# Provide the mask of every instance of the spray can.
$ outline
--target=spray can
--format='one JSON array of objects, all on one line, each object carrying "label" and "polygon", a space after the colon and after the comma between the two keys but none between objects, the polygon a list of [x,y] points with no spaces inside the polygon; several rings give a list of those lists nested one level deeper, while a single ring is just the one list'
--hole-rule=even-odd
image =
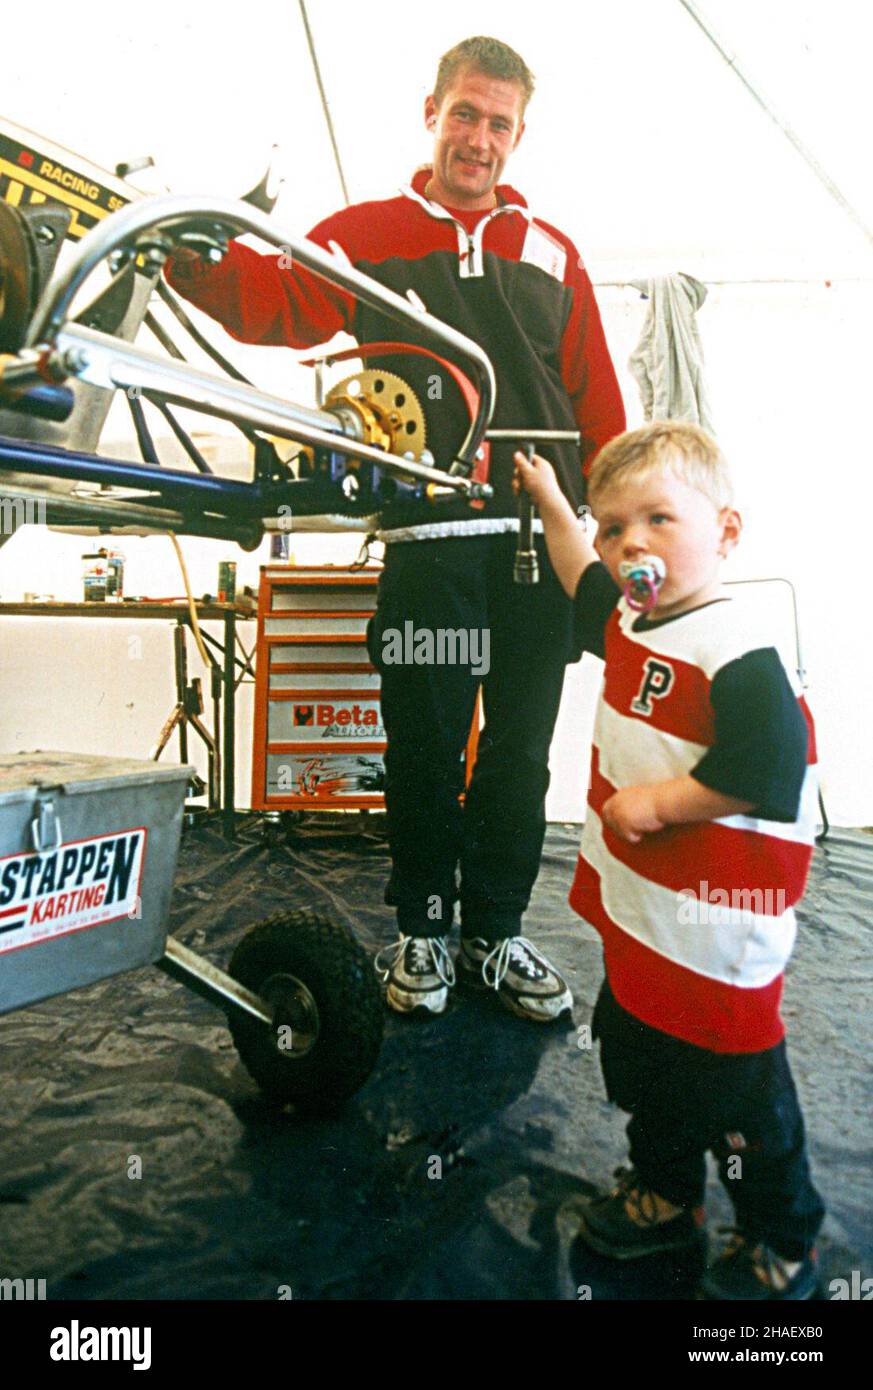
[{"label": "spray can", "polygon": [[236,562],[224,561],[219,563],[218,586],[218,602],[234,603],[235,599],[236,569]]}]

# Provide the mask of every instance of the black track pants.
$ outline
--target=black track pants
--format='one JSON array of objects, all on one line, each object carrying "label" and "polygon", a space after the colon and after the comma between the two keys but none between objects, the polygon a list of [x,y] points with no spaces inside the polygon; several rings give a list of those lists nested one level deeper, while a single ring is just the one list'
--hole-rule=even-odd
[{"label": "black track pants", "polygon": [[676,1205],[699,1206],[705,1194],[705,1153],[710,1149],[718,1161],[720,1179],[734,1207],[738,1226],[755,1240],[763,1240],[786,1259],[800,1260],[811,1248],[824,1216],[823,1203],[811,1180],[805,1142],[804,1125],[783,1039],[776,1047],[753,1054],[715,1054],[648,1027],[621,1008],[605,981],[594,1012],[593,1033],[600,1041],[602,1067],[608,1098],[632,1115],[627,1127],[631,1162],[649,1187]]},{"label": "black track pants", "polygon": [[[387,547],[376,612],[368,630],[368,647],[382,680],[381,703],[388,744],[386,759],[386,802],[392,865],[385,901],[397,908],[399,929],[415,936],[445,934],[451,925],[458,867],[461,873],[462,932],[492,940],[517,933],[538,871],[545,828],[544,800],[549,782],[548,755],[570,649],[572,606],[551,569],[541,537],[537,537],[541,582],[526,587],[513,583],[514,534],[392,544]],[[434,657],[440,655],[439,630],[467,634],[467,662],[411,662],[413,634],[433,633]],[[484,722],[474,774],[463,807],[464,754],[480,682],[483,690]],[[395,634],[406,644],[402,664]],[[421,655],[428,656],[423,638],[416,638]],[[444,640],[444,655],[453,643]]]}]

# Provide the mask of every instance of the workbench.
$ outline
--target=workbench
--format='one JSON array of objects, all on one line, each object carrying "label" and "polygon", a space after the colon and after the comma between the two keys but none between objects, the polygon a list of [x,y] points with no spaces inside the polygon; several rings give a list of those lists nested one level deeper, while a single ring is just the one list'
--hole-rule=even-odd
[{"label": "workbench", "polygon": [[[250,655],[237,656],[237,623],[255,619],[255,614],[249,605],[210,601],[194,603],[199,623],[220,621],[224,628],[224,641],[220,641],[201,628],[203,638],[211,659],[215,777],[210,776],[209,803],[211,809],[221,810],[224,837],[233,840],[235,832],[235,699],[238,680],[255,677]],[[162,732],[163,742],[159,741],[158,756],[175,727],[179,727],[181,763],[188,762],[187,725],[198,721],[192,707],[192,687],[188,685],[185,629],[192,626],[188,604],[184,601],[123,600],[118,602],[0,602],[0,619],[7,617],[166,621],[174,623],[174,665],[177,693],[177,704]],[[220,715],[221,701],[223,705],[223,719]],[[210,767],[214,757],[210,751]]]}]

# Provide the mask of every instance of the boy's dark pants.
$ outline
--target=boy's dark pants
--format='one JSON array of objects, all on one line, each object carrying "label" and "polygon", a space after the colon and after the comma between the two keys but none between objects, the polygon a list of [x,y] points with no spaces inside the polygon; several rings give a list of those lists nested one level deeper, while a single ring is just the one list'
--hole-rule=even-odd
[{"label": "boy's dark pants", "polygon": [[648,1027],[620,1007],[605,980],[595,1009],[592,1032],[601,1044],[601,1065],[609,1099],[633,1116],[627,1126],[631,1163],[647,1186],[674,1204],[692,1208],[704,1202],[706,1153],[710,1149],[718,1160],[720,1178],[734,1206],[739,1228],[754,1241],[763,1241],[787,1260],[800,1260],[810,1251],[824,1216],[824,1206],[811,1181],[805,1146],[804,1127],[783,1041],[767,1051],[749,1054],[715,1054]]},{"label": "boy's dark pants", "polygon": [[[415,937],[443,936],[451,927],[460,864],[463,934],[493,941],[518,933],[539,868],[545,830],[545,797],[549,782],[548,753],[560,701],[566,663],[571,656],[572,608],[550,565],[542,536],[536,538],[541,579],[535,586],[514,584],[513,565],[517,537],[512,533],[388,544],[375,614],[368,627],[368,650],[381,676],[381,709],[387,737],[385,797],[392,866],[385,902],[397,908],[399,930]],[[489,632],[489,671],[479,674],[468,664],[402,664],[384,661],[390,632],[404,633],[406,623],[415,631]],[[463,805],[464,755],[480,683],[485,717],[473,777]]]}]

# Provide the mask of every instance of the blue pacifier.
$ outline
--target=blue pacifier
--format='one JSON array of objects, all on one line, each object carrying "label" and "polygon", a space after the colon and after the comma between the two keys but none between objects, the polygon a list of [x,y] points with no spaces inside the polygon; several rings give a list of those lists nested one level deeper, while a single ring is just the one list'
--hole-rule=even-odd
[{"label": "blue pacifier", "polygon": [[659,556],[647,555],[638,560],[620,562],[619,575],[624,584],[624,595],[629,607],[635,611],[643,613],[651,610],[657,602],[659,590],[666,576],[666,568]]}]

